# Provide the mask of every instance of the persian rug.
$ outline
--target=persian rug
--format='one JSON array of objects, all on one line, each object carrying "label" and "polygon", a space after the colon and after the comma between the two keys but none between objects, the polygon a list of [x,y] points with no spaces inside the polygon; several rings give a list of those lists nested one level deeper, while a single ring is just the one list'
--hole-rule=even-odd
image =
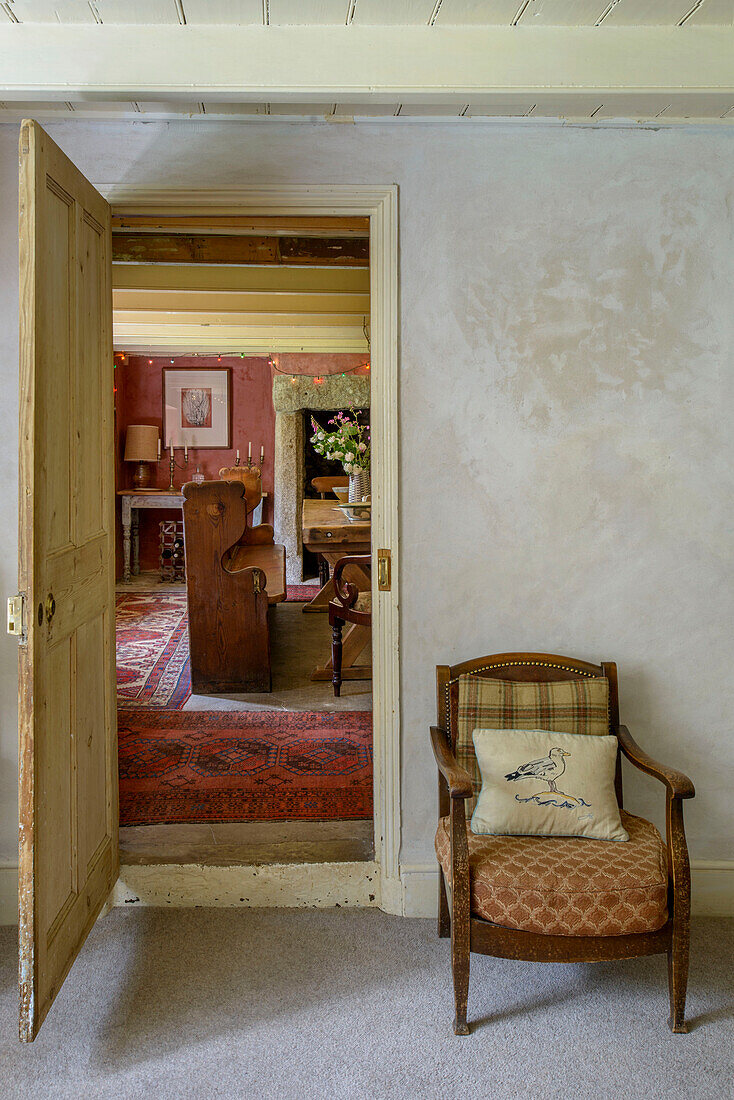
[{"label": "persian rug", "polygon": [[321,587],[317,584],[311,585],[286,585],[286,602],[306,603],[318,595]]},{"label": "persian rug", "polygon": [[368,712],[319,713],[274,711],[184,712],[129,710],[119,712],[120,825],[249,821],[361,819],[372,817],[372,714]]},{"label": "persian rug", "polygon": [[161,593],[118,594],[116,598],[116,649],[118,710],[135,707],[181,709],[191,693],[186,598],[185,594]]},{"label": "persian rug", "polygon": [[[174,710],[181,709],[191,694],[186,594],[155,592],[119,593],[116,598],[116,644],[118,708],[141,707]],[[308,603],[320,590],[318,585],[288,585],[286,602]]]}]

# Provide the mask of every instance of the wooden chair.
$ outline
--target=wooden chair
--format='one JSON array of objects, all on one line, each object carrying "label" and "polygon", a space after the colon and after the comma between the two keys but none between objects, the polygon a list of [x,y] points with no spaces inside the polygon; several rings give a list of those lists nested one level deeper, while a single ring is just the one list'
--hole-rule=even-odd
[{"label": "wooden chair", "polygon": [[[312,487],[318,492],[321,499],[325,499],[333,494],[334,488],[348,488],[349,484],[348,476],[320,476],[312,479],[311,482]],[[323,588],[328,582],[330,578],[329,564],[322,555],[318,555],[319,584]]]},{"label": "wooden chair", "polygon": [[[352,555],[343,557],[336,563],[333,580],[336,598],[330,601],[328,606],[329,620],[332,627],[332,680],[335,697],[339,697],[341,692],[343,649],[342,634],[343,626],[347,622],[358,628],[371,628],[371,593],[367,591],[360,591],[356,584],[343,577],[344,571],[350,566],[357,566],[371,571],[371,555]],[[355,637],[353,659],[357,658],[364,647],[364,629],[352,631]]]},{"label": "wooden chair", "polygon": [[[689,862],[684,830],[682,800],[695,796],[694,786],[687,776],[652,759],[636,744],[626,726],[620,725],[616,665],[610,662],[598,666],[562,656],[527,653],[496,654],[453,666],[437,666],[438,725],[431,729],[432,746],[439,772],[439,827],[435,849],[444,856],[439,885],[438,935],[450,938],[455,1006],[454,1032],[460,1035],[468,1035],[467,1012],[470,952],[527,961],[606,961],[662,953],[667,954],[670,1008],[669,1026],[674,1033],[686,1032],[685,1009],[689,948],[690,884]],[[459,678],[467,673],[509,681],[561,681],[605,676],[609,684],[609,729],[618,739],[616,790],[620,810],[623,805],[620,755],[625,756],[634,766],[662,782],[667,791],[666,846],[652,826],[638,818],[633,819],[659,847],[660,905],[665,908],[665,868],[667,864],[667,907],[650,930],[611,935],[547,934],[492,922],[475,913],[483,843],[491,840],[493,856],[483,861],[484,873],[490,875],[504,844],[521,841],[543,858],[561,840],[565,852],[574,851],[584,860],[590,849],[570,849],[568,845],[610,844],[609,857],[615,859],[617,843],[553,837],[475,837],[466,824],[465,801],[476,793],[469,773],[458,764],[454,753],[458,729]],[[619,842],[620,851],[633,841]]]},{"label": "wooden chair", "polygon": [[261,499],[258,487],[241,480],[188,483],[183,486],[184,537],[187,566],[187,585],[192,691],[197,694],[240,692],[268,692],[272,690],[268,612],[271,606],[286,599],[285,548],[274,544],[273,527],[264,524],[254,528],[248,527],[248,516]]},{"label": "wooden chair", "polygon": [[348,476],[320,476],[312,479],[311,482],[312,487],[319,493],[321,499],[325,499],[330,495],[332,495],[335,488],[348,488],[349,484],[349,480]]}]

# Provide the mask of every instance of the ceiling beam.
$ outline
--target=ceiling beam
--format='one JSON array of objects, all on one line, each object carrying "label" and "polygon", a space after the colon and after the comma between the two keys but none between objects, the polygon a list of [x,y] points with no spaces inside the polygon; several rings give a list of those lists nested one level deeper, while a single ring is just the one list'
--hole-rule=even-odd
[{"label": "ceiling beam", "polygon": [[159,262],[181,264],[298,265],[369,267],[369,241],[363,238],[334,238],[201,235],[113,232],[112,239],[112,262],[152,263]]},{"label": "ceiling beam", "polygon": [[360,26],[336,27],[21,25],[0,25],[0,97],[4,101],[69,101],[79,96],[96,99],[191,102],[194,87],[197,100],[215,104],[249,99],[274,103],[364,102],[397,101],[403,103],[462,102],[530,91],[536,99],[552,93],[681,92],[708,94],[734,90],[734,27],[450,27]]},{"label": "ceiling beam", "polygon": [[190,325],[171,327],[163,325],[131,324],[115,321],[113,325],[113,341],[115,350],[144,353],[164,350],[183,354],[187,351],[212,352],[220,354],[267,354],[271,352],[317,352],[324,353],[345,352],[369,354],[369,345],[361,326],[281,326],[277,325],[225,326]]},{"label": "ceiling beam", "polygon": [[[256,312],[263,313],[296,313],[308,316],[322,313],[337,314],[370,315],[370,294],[327,292],[259,292],[255,290],[240,291],[144,289],[114,289],[113,293],[114,308],[139,312],[216,313]],[[116,265],[113,271],[113,282],[121,269]]]},{"label": "ceiling beam", "polygon": [[284,293],[331,294],[370,294],[369,270],[349,268],[336,269],[311,267],[269,266],[258,267],[211,265],[187,266],[157,263],[144,265],[132,264],[119,264],[114,267],[113,284],[115,289],[177,291],[213,291],[231,293],[251,292],[280,294]]},{"label": "ceiling beam", "polygon": [[289,236],[326,238],[333,237],[369,237],[369,217],[274,216],[210,215],[112,215],[112,232],[127,230],[157,233],[189,233],[198,230],[207,234]]}]

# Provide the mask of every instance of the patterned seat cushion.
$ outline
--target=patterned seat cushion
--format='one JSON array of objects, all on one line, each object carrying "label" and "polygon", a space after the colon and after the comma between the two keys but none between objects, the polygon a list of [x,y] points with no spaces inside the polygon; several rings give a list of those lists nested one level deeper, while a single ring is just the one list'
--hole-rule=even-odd
[{"label": "patterned seat cushion", "polygon": [[[622,822],[630,837],[627,844],[576,838],[511,836],[477,836],[467,829],[470,870],[470,902],[472,914],[505,927],[546,934],[583,936],[594,935],[618,935],[657,930],[667,922],[667,849],[654,824],[621,811]],[[437,857],[450,883],[451,879],[449,817],[440,819],[435,842]]]},{"label": "patterned seat cushion", "polygon": [[473,812],[481,786],[481,777],[474,750],[473,733],[476,728],[491,729],[543,730],[574,734],[609,735],[609,683],[605,677],[591,677],[572,680],[544,682],[523,682],[494,679],[475,674],[465,674],[460,676],[455,741],[455,755],[458,763],[469,773],[474,785],[474,797],[466,804],[467,818]]}]

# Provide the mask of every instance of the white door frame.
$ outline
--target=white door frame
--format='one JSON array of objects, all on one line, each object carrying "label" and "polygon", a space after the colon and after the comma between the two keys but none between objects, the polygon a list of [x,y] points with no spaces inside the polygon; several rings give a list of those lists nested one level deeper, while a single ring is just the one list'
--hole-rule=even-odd
[{"label": "white door frame", "polygon": [[[403,912],[399,864],[400,830],[400,792],[398,456],[398,315],[397,186],[280,185],[223,189],[156,189],[114,184],[95,184],[112,206],[114,214],[192,214],[310,216],[367,216],[370,220],[371,367],[371,442],[373,457],[372,497],[373,609],[372,632],[374,709],[374,862],[220,868],[185,867],[123,867],[116,898],[129,904],[137,897],[142,904],[236,904],[244,896],[248,904],[329,905],[335,902],[378,906],[390,913]],[[392,590],[387,592],[377,590],[376,549],[389,548],[392,556]]]}]

